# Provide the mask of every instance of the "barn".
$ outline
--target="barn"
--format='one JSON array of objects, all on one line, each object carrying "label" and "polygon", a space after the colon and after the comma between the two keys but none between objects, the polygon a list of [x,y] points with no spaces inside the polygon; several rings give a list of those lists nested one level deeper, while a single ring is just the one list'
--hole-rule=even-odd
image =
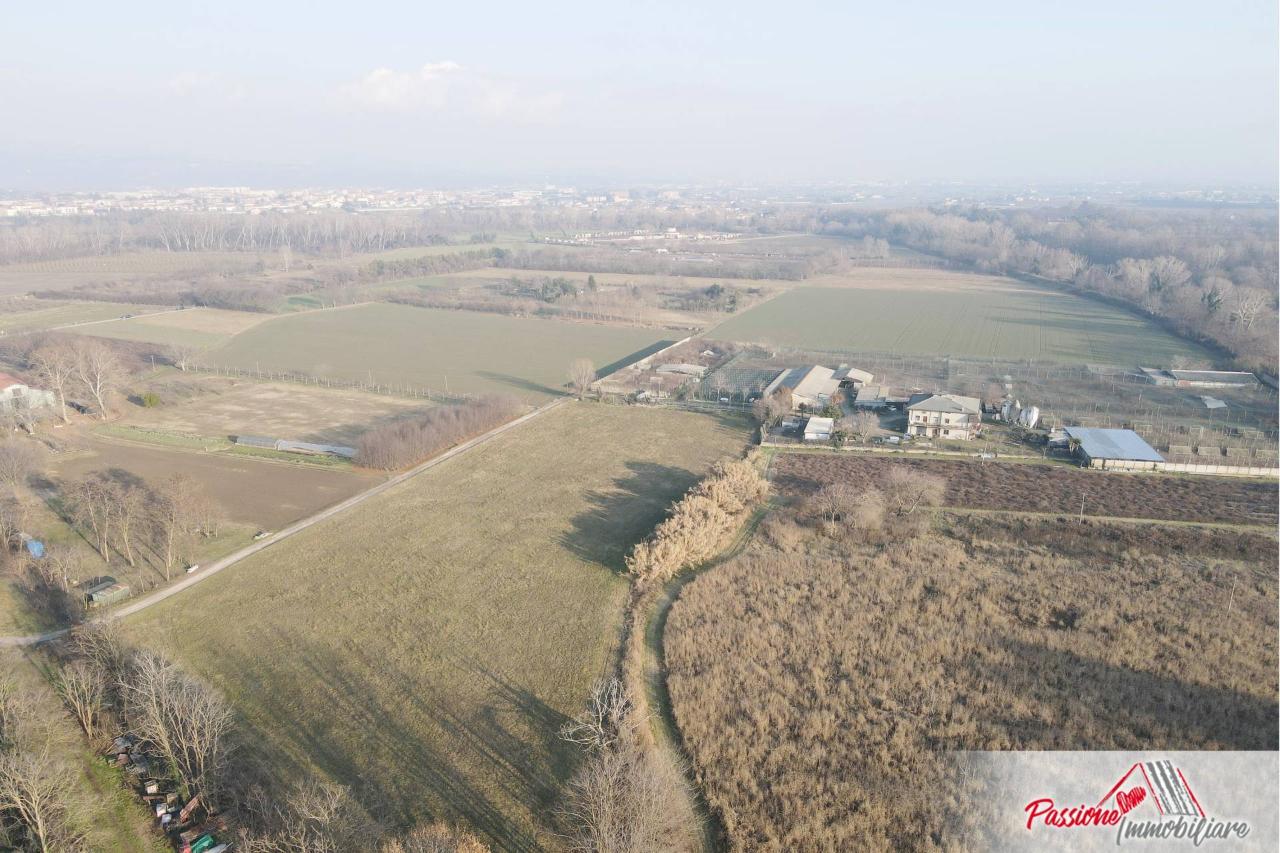
[{"label": "barn", "polygon": [[1102,469],[1135,471],[1160,469],[1166,460],[1133,430],[1072,427],[1067,427],[1064,431],[1075,446],[1075,453],[1085,467]]}]

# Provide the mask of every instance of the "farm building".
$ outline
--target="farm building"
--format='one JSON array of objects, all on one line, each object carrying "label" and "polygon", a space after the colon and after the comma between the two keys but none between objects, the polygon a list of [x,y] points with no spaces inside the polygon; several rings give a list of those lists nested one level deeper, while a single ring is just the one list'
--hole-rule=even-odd
[{"label": "farm building", "polygon": [[91,606],[100,606],[115,603],[129,597],[130,589],[128,585],[118,582],[115,578],[108,576],[103,576],[90,581],[83,585],[83,589],[87,603]]},{"label": "farm building", "polygon": [[830,403],[840,388],[840,381],[834,377],[834,370],[818,365],[796,368],[782,371],[766,388],[763,396],[767,397],[784,388],[791,390],[793,407],[798,409],[802,406],[811,409],[820,409]]},{"label": "farm building", "polygon": [[706,372],[707,368],[701,365],[684,363],[668,363],[659,365],[656,369],[658,373],[671,373],[685,375],[697,378],[702,378]]},{"label": "farm building", "polygon": [[833,377],[839,382],[841,387],[861,388],[871,383],[874,379],[874,375],[867,371],[843,365],[835,370]]},{"label": "farm building", "polygon": [[1162,467],[1166,460],[1133,430],[1073,427],[1066,427],[1065,431],[1070,441],[1076,444],[1075,452],[1085,467],[1114,470],[1156,470]]},{"label": "farm building", "polygon": [[858,390],[853,405],[858,408],[881,409],[888,407],[890,400],[890,389],[886,386],[865,385]]},{"label": "farm building", "polygon": [[240,435],[235,438],[235,445],[287,452],[316,455],[334,455],[353,459],[357,452],[355,448],[343,446],[311,443],[265,437],[261,436]]},{"label": "farm building", "polygon": [[1146,368],[1139,368],[1144,377],[1153,384],[1165,386],[1187,387],[1240,388],[1250,388],[1258,385],[1258,378],[1251,372],[1231,371],[1190,370]]},{"label": "farm building", "polygon": [[826,417],[810,417],[805,425],[804,436],[804,441],[830,441],[834,425],[834,419]]},{"label": "farm building", "polygon": [[968,440],[976,437],[981,429],[981,402],[976,398],[950,394],[917,393],[912,395],[907,402],[908,423],[907,434],[915,436]]},{"label": "farm building", "polygon": [[53,405],[55,401],[55,396],[52,392],[31,387],[21,380],[7,373],[0,372],[0,410],[5,410],[42,408]]}]

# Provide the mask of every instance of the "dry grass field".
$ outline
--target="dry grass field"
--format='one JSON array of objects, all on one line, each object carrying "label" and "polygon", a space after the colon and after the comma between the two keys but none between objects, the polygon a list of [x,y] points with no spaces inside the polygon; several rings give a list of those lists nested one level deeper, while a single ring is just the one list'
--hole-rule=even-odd
[{"label": "dry grass field", "polygon": [[685,587],[666,624],[665,649],[675,716],[708,799],[723,820],[734,851],[927,850],[966,849],[960,833],[976,828],[974,802],[947,757],[949,750],[1072,749],[1274,749],[1277,733],[1277,569],[1275,540],[1267,536],[1172,527],[945,516],[920,537],[830,538],[784,511],[765,521],[745,555],[704,574]]},{"label": "dry grass field", "polygon": [[151,408],[128,406],[121,423],[140,428],[208,437],[225,437],[246,434],[352,446],[359,435],[372,427],[425,410],[430,404],[420,400],[411,400],[357,391],[281,382],[267,382],[230,378],[211,374],[171,372],[147,381],[144,388],[158,395],[161,404]]},{"label": "dry grass field", "polygon": [[75,324],[112,320],[127,314],[163,310],[155,306],[132,304],[46,300],[38,299],[16,299],[9,303],[0,304],[0,335],[42,331]]},{"label": "dry grass field", "polygon": [[285,370],[313,376],[375,382],[468,393],[512,393],[534,403],[565,392],[567,366],[578,357],[590,358],[599,369],[659,342],[663,331],[593,324],[519,318],[463,311],[437,310],[389,304],[369,304],[347,308],[284,316],[241,333],[205,357],[212,364],[246,369]]},{"label": "dry grass field", "polygon": [[95,437],[91,437],[86,451],[53,458],[49,469],[55,480],[75,480],[91,472],[121,470],[151,483],[159,483],[176,472],[191,476],[204,494],[215,501],[227,519],[272,530],[308,515],[370,487],[382,479],[379,475],[350,469],[334,470],[262,460],[228,453],[204,453],[190,450],[153,447]]},{"label": "dry grass field", "polygon": [[75,328],[76,332],[92,336],[159,344],[183,343],[207,348],[223,343],[236,335],[271,319],[270,314],[197,307],[176,311],[171,310],[145,316]]},{"label": "dry grass field", "polygon": [[130,628],[144,641],[165,647],[228,694],[244,716],[248,735],[286,778],[315,773],[350,784],[363,803],[396,825],[439,817],[472,825],[500,850],[560,849],[553,826],[555,806],[576,754],[556,737],[557,728],[584,704],[591,681],[603,675],[614,653],[627,584],[621,575],[626,551],[653,528],[669,504],[716,459],[744,447],[748,425],[689,413],[570,404],[541,416],[342,515],[318,525],[131,619]]},{"label": "dry grass field", "polygon": [[253,268],[259,260],[257,255],[245,253],[140,252],[13,264],[0,266],[0,296],[13,295],[45,290],[64,290],[86,284],[94,284],[115,280],[200,274],[212,271],[244,272]]},{"label": "dry grass field", "polygon": [[1006,510],[1074,515],[1080,513],[1083,498],[1085,515],[1276,526],[1278,490],[1276,482],[1184,475],[1121,474],[1053,465],[889,458],[864,453],[830,454],[780,453],[773,463],[778,490],[796,497],[808,494],[823,483],[839,481],[860,488],[882,485],[891,469],[903,466],[936,474],[948,480],[944,505],[960,508]]},{"label": "dry grass field", "polygon": [[822,351],[915,353],[1072,363],[1169,364],[1175,356],[1206,357],[1205,351],[1124,310],[1067,293],[998,277],[925,269],[866,269],[836,276],[819,277],[721,323],[709,333],[713,338]]}]

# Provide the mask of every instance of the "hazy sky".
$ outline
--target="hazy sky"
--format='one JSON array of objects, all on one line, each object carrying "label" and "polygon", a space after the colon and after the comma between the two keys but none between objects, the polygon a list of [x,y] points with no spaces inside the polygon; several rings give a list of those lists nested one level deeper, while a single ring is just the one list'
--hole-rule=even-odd
[{"label": "hazy sky", "polygon": [[0,188],[250,183],[259,185],[475,183],[489,181],[832,181],[899,180],[1027,181],[1132,180],[1196,184],[1277,182],[1278,64],[1276,0],[1047,2],[616,3],[496,2],[174,2],[46,2],[0,5]]}]

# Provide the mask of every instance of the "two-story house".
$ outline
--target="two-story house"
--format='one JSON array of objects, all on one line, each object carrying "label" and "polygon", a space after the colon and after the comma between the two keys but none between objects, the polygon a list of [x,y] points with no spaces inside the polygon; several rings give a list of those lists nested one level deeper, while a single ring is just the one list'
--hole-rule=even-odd
[{"label": "two-story house", "polygon": [[907,434],[913,436],[966,440],[974,438],[980,433],[982,420],[980,400],[974,398],[951,394],[921,394],[913,394],[905,406],[908,418]]}]

